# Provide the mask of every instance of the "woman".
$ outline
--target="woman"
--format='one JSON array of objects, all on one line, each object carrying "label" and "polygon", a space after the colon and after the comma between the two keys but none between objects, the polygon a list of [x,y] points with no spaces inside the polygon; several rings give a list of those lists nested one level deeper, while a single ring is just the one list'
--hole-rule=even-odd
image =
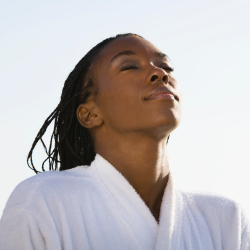
[{"label": "woman", "polygon": [[[60,162],[60,171],[46,172],[25,180],[13,192],[4,211],[0,226],[0,249],[8,250],[26,249],[76,250],[85,249],[186,249],[227,249],[225,250],[250,249],[250,224],[239,205],[225,197],[185,189],[176,184],[169,170],[167,151],[167,143],[170,133],[179,125],[181,113],[180,105],[181,95],[179,86],[173,75],[173,69],[169,58],[152,44],[138,35],[124,34],[104,40],[90,51],[77,65],[66,80],[59,105],[44,123],[35,140],[28,156],[33,170],[38,173],[32,162],[32,153],[37,142],[41,140],[47,152],[50,170],[57,170]],[[41,138],[52,120],[55,120],[54,130],[48,151]]]}]

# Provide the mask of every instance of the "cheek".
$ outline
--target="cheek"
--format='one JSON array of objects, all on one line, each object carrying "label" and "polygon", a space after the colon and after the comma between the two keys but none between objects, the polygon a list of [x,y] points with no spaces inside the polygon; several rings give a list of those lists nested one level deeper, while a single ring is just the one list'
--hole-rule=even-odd
[{"label": "cheek", "polygon": [[99,103],[103,116],[104,122],[109,125],[115,127],[125,129],[129,129],[134,124],[132,123],[138,122],[138,116],[142,111],[143,106],[142,104],[141,97],[139,91],[135,88],[131,89],[131,85],[130,87],[126,82],[127,85],[120,86],[113,84],[113,86],[111,87],[106,86],[106,88],[99,92]]}]

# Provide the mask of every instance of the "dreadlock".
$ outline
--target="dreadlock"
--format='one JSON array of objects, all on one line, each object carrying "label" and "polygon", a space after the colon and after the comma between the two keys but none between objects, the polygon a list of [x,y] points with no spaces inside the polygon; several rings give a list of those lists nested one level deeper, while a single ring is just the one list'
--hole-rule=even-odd
[{"label": "dreadlock", "polygon": [[[42,165],[42,171],[45,171],[45,163],[48,162],[49,166],[49,170],[66,170],[81,165],[90,165],[96,155],[92,138],[88,130],[79,124],[76,115],[76,110],[81,103],[85,103],[90,95],[94,95],[96,87],[91,78],[90,73],[94,59],[97,58],[101,51],[108,43],[121,37],[130,36],[141,36],[127,32],[126,34],[121,34],[105,39],[90,50],[78,63],[65,81],[61,96],[60,102],[56,108],[45,121],[38,133],[29,152],[27,159],[27,164],[36,174],[41,172],[35,168],[33,161],[33,152],[39,140],[42,144],[47,156]],[[54,128],[50,140],[48,149],[44,142],[43,137],[47,129],[54,119]],[[60,162],[60,167],[58,166]]]}]

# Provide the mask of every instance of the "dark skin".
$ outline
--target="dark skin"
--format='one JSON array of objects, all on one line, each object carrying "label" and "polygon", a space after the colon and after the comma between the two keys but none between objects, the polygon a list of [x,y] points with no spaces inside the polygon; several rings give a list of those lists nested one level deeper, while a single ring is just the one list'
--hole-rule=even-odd
[{"label": "dark skin", "polygon": [[[77,110],[77,117],[82,126],[88,128],[94,141],[95,151],[103,157],[109,162],[126,178],[149,208],[156,220],[159,221],[161,203],[164,191],[168,181],[169,167],[167,151],[167,139],[170,134],[179,124],[181,115],[180,102],[181,92],[178,84],[171,70],[172,66],[170,60],[159,50],[154,45],[142,38],[129,36],[117,39],[113,41],[104,48],[99,56],[95,61],[93,65],[94,81],[97,85],[97,94],[91,98],[85,103],[80,105]],[[173,95],[165,93],[156,95],[149,97],[152,92],[161,87],[166,87]]]}]

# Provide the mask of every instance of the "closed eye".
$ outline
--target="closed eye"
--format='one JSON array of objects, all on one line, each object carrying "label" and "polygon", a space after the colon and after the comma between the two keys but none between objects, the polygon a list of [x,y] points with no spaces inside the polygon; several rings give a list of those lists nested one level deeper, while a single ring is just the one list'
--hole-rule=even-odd
[{"label": "closed eye", "polygon": [[175,69],[168,66],[163,66],[165,67],[160,67],[166,71],[171,72],[175,71],[173,70]]},{"label": "closed eye", "polygon": [[133,69],[135,69],[139,68],[135,65],[126,65],[124,66],[119,70],[122,71]]}]

